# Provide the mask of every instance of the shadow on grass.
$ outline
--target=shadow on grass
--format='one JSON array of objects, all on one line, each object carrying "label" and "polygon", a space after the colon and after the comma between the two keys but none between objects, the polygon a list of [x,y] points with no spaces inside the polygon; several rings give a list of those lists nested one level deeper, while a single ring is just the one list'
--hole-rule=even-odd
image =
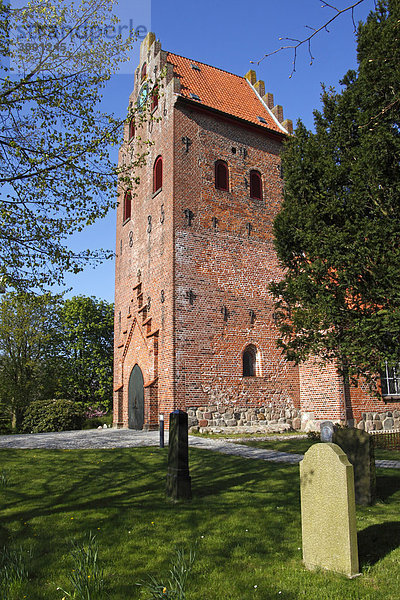
[{"label": "shadow on grass", "polygon": [[[153,521],[160,525],[165,545],[173,547],[180,537],[196,539],[216,534],[221,543],[211,545],[207,550],[208,560],[221,568],[228,557],[234,562],[242,556],[255,555],[268,556],[272,551],[286,561],[293,553],[287,548],[286,529],[292,531],[294,521],[299,531],[299,496],[297,467],[283,466],[222,455],[202,450],[191,451],[191,468],[193,499],[192,503],[176,504],[168,502],[165,497],[165,479],[167,468],[167,453],[152,449],[122,450],[97,452],[75,451],[68,452],[50,451],[10,454],[9,458],[24,459],[19,482],[9,490],[3,522],[5,526],[14,526],[21,538],[51,523],[54,538],[65,540],[66,535],[73,537],[82,531],[101,526],[102,535],[106,531],[108,544],[117,544],[120,531],[135,530],[136,536],[154,539]],[[147,544],[141,551],[142,565],[136,567],[139,578],[145,574],[146,564],[154,553],[154,548]],[[132,549],[138,544],[133,538],[129,543]]]},{"label": "shadow on grass", "polygon": [[0,547],[9,545],[11,540],[11,536],[8,529],[1,524],[0,525]]},{"label": "shadow on grass", "polygon": [[372,565],[379,561],[392,551],[400,546],[400,522],[394,521],[373,525],[366,528],[358,533],[358,545],[360,566]]},{"label": "shadow on grass", "polygon": [[[110,508],[122,510],[135,507],[139,509],[151,499],[154,511],[168,505],[165,496],[165,480],[167,469],[167,453],[150,450],[146,453],[146,449],[136,450],[115,451],[111,461],[111,452],[104,451],[101,455],[106,460],[100,462],[90,453],[75,451],[66,454],[59,451],[36,451],[38,459],[37,464],[32,459],[32,467],[35,473],[31,485],[22,486],[16,485],[9,489],[4,507],[13,509],[4,517],[4,523],[17,519],[27,521],[35,518],[64,513],[66,509],[74,512]],[[193,496],[194,501],[219,504],[218,498],[241,487],[259,505],[259,494],[264,493],[265,502],[280,505],[296,503],[298,496],[298,477],[293,478],[293,469],[285,465],[281,467],[242,459],[238,457],[229,457],[202,450],[192,452],[191,469]],[[266,473],[265,480],[260,484],[260,473],[264,469]],[[272,475],[270,485],[266,480]]]},{"label": "shadow on grass", "polygon": [[380,500],[384,501],[400,490],[400,472],[399,477],[395,477],[388,475],[377,475],[376,480],[377,496]]}]

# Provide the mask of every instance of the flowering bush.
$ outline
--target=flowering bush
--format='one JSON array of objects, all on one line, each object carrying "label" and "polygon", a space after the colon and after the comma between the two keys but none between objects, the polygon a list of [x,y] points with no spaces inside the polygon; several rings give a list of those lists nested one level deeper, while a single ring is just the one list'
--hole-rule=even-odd
[{"label": "flowering bush", "polygon": [[107,415],[107,411],[102,409],[103,408],[88,407],[86,410],[85,415],[84,413],[85,418],[90,419],[95,418],[99,418],[103,417]]}]

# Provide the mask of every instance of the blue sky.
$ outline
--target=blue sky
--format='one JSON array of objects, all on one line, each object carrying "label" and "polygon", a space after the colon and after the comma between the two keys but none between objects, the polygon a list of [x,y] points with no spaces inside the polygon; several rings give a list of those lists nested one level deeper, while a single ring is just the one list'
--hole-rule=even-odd
[{"label": "blue sky", "polygon": [[[265,59],[258,65],[252,65],[250,61],[257,61],[286,42],[278,41],[280,37],[304,38],[310,31],[306,26],[317,28],[333,16],[334,10],[323,8],[320,0],[282,0],[278,2],[267,0],[230,1],[208,0],[193,3],[186,0],[140,0],[120,0],[119,12],[122,25],[131,21],[155,32],[164,49],[243,76],[251,67],[256,70],[258,78],[266,82],[266,91],[274,93],[275,103],[283,105],[285,118],[290,118],[295,122],[300,117],[309,129],[313,127],[313,110],[320,107],[321,83],[340,89],[338,82],[347,70],[356,67],[356,45],[350,13],[342,15],[329,28],[329,33],[324,31],[317,35],[312,43],[312,53],[315,58],[311,67],[307,47],[299,48],[295,74],[291,77],[293,53],[287,50]],[[90,268],[77,275],[68,275],[66,281],[71,290],[69,296],[77,294],[92,295],[110,301],[114,301],[114,262],[110,261],[94,269]],[[123,66],[123,73],[114,76],[104,93],[104,109],[124,116],[133,83],[133,73],[137,65],[138,46],[133,52],[131,62]],[[115,248],[115,214],[113,210],[107,217],[71,240],[71,248]],[[364,0],[355,10],[355,21],[364,20],[374,5],[374,0]],[[349,0],[336,0],[335,5],[339,10],[354,2]]]}]

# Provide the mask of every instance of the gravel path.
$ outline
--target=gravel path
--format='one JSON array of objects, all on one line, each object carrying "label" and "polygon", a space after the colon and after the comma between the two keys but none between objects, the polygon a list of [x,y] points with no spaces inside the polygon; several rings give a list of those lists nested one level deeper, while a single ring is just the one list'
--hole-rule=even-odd
[{"label": "gravel path", "polygon": [[[159,442],[159,431],[153,431],[149,432],[126,429],[106,429],[96,430],[74,431],[36,434],[6,435],[0,436],[0,448],[29,449],[104,449],[146,446],[157,446]],[[201,448],[246,458],[263,460],[282,463],[293,464],[299,463],[304,458],[302,454],[289,453],[251,447],[238,443],[238,439],[233,440],[205,438],[196,436],[189,436],[189,447]],[[382,468],[393,468],[400,469],[400,461],[390,460],[376,460],[376,466]],[[168,445],[168,432],[165,432],[165,444]],[[285,438],[290,436],[279,436],[278,440]]]}]

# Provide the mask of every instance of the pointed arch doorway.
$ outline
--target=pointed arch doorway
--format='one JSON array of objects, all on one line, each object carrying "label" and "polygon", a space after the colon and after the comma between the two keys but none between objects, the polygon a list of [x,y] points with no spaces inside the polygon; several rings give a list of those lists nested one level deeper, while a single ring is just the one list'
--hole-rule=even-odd
[{"label": "pointed arch doorway", "polygon": [[136,364],[132,370],[129,380],[128,391],[128,427],[137,430],[142,430],[144,422],[144,380],[142,371],[138,365]]}]

